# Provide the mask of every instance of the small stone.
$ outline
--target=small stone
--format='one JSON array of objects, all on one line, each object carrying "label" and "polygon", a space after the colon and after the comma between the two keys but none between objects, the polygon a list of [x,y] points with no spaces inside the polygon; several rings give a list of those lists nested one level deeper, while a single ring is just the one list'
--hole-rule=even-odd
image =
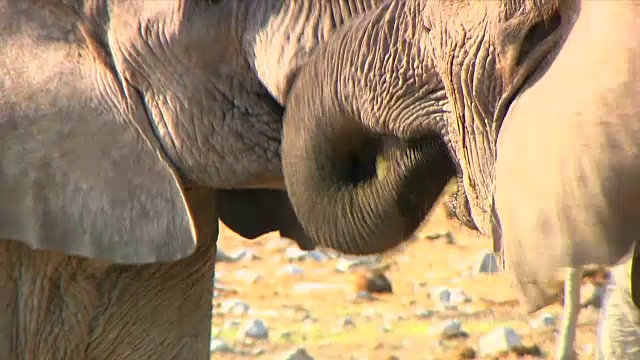
[{"label": "small stone", "polygon": [[289,264],[291,265],[286,265],[278,270],[277,273],[279,275],[300,275],[304,274],[304,269],[295,265]]},{"label": "small stone", "polygon": [[213,353],[231,353],[233,352],[233,348],[224,341],[224,340],[216,338],[212,338],[210,342],[210,352]]},{"label": "small stone", "polygon": [[368,291],[359,291],[356,295],[356,300],[373,300],[375,299],[373,295]]},{"label": "small stone", "polygon": [[216,251],[215,261],[218,263],[223,263],[221,262],[229,263],[233,263],[239,260],[225,253],[222,249],[218,248]]},{"label": "small stone", "polygon": [[434,311],[430,310],[422,309],[418,309],[415,313],[416,317],[419,319],[429,319],[433,317],[435,313]]},{"label": "small stone", "polygon": [[250,306],[245,302],[240,300],[234,299],[230,299],[232,300],[228,300],[221,304],[220,308],[222,312],[226,314],[230,314],[236,316],[240,316],[245,314],[249,312]]},{"label": "small stone", "polygon": [[308,251],[307,257],[312,259],[317,262],[324,262],[330,260],[332,257],[330,255],[323,251],[315,249],[317,250]]},{"label": "small stone", "polygon": [[285,250],[284,255],[285,258],[290,261],[301,261],[306,259],[308,254],[308,252],[303,250],[298,247],[290,247]]},{"label": "small stone", "polygon": [[501,327],[486,334],[479,339],[478,345],[480,356],[486,356],[513,350],[515,348],[522,346],[522,341],[520,336],[514,329],[507,327]]},{"label": "small stone", "polygon": [[478,266],[477,272],[478,274],[487,273],[495,273],[500,272],[500,268],[498,264],[497,258],[493,252],[487,252],[482,255],[479,267]]},{"label": "small stone", "polygon": [[556,323],[556,318],[553,314],[549,313],[543,313],[537,318],[531,322],[531,325],[534,329],[546,327],[555,327]]},{"label": "small stone", "polygon": [[226,328],[231,329],[239,327],[241,324],[240,320],[234,319],[225,324]]},{"label": "small stone", "polygon": [[285,353],[281,358],[283,360],[313,360],[314,358],[307,352],[305,348],[298,348],[293,350],[292,350]]},{"label": "small stone", "polygon": [[293,337],[293,333],[290,331],[285,331],[280,334],[280,338],[284,340],[289,340]]},{"label": "small stone", "polygon": [[354,321],[351,317],[346,317],[340,321],[340,326],[343,328],[355,328],[356,326],[355,322]]},{"label": "small stone", "polygon": [[373,266],[379,264],[382,259],[382,257],[378,255],[374,255],[370,256],[364,256],[353,258],[342,257],[338,261],[336,265],[336,270],[339,272],[347,272],[359,268],[364,268]]},{"label": "small stone", "polygon": [[440,305],[445,307],[449,307],[453,306],[457,309],[456,305],[471,302],[471,298],[461,289],[450,289],[443,287],[437,287],[432,292],[432,297],[439,301]]},{"label": "small stone", "polygon": [[244,336],[248,338],[259,339],[264,339],[268,338],[269,334],[269,329],[262,320],[258,319],[254,319],[249,321],[246,326],[243,332]]},{"label": "small stone", "polygon": [[392,293],[392,287],[391,283],[387,277],[383,273],[379,272],[373,272],[375,273],[362,274],[357,277],[356,286],[356,290],[360,292],[362,291],[366,291],[370,293]]},{"label": "small stone", "polygon": [[445,322],[436,327],[436,332],[443,338],[447,339],[459,337],[464,337],[468,335],[462,328],[462,321],[455,319],[445,321]]}]

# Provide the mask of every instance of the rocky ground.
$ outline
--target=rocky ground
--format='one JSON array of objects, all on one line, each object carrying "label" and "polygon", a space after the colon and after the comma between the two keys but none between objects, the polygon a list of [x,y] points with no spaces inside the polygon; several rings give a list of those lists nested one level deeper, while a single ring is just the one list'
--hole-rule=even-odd
[{"label": "rocky ground", "polygon": [[[485,255],[491,245],[488,240],[447,218],[442,205],[432,212],[415,240],[390,253],[377,257],[354,257],[340,256],[328,250],[300,251],[293,242],[273,232],[255,240],[245,240],[224,227],[220,240],[214,298],[213,337],[211,343],[212,359],[359,359],[485,359],[553,358],[556,330],[560,321],[561,304],[556,304],[528,316],[515,288],[505,273],[492,273],[492,264]],[[589,307],[580,312],[577,346],[579,359],[593,359],[597,309]],[[594,293],[592,284],[586,281],[582,291],[585,299]]]}]

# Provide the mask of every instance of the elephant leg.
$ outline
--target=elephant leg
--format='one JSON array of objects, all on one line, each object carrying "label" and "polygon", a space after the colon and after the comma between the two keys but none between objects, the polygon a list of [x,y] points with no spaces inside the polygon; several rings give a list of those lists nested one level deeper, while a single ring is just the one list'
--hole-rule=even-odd
[{"label": "elephant leg", "polygon": [[615,283],[608,286],[607,293],[607,298],[600,319],[598,328],[599,356],[601,360],[625,360],[640,359],[640,312],[633,302],[631,295],[630,282],[631,260],[616,266],[612,270],[613,278]]},{"label": "elephant leg", "polygon": [[65,360],[114,360],[209,359],[212,285],[217,233],[217,219],[213,202],[213,191],[192,190],[186,193],[194,214],[193,218],[198,237],[198,245],[192,255],[176,262],[139,265],[119,265],[47,251],[35,251],[23,244],[7,241],[0,242],[0,264],[5,263],[0,271],[10,270],[1,274],[0,303],[4,308],[0,316],[0,351],[11,356],[1,358],[9,360],[36,359]]},{"label": "elephant leg", "polygon": [[580,288],[583,271],[582,267],[577,267],[568,269],[565,277],[564,288],[564,302],[562,319],[557,342],[557,358],[560,360],[572,360],[578,358],[575,349],[575,341],[577,322],[580,309]]}]

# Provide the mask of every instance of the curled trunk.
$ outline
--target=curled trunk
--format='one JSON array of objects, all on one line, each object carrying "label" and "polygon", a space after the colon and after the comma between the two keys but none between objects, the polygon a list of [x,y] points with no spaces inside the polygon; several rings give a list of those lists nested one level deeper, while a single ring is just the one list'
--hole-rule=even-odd
[{"label": "curled trunk", "polygon": [[[369,126],[344,100],[349,94],[339,93],[338,87],[331,84],[339,84],[350,57],[344,45],[348,43],[335,40],[326,48],[321,49],[301,72],[287,102],[282,149],[283,169],[288,192],[295,211],[305,229],[319,244],[352,254],[367,254],[381,252],[394,247],[413,233],[423,220],[456,170],[440,134],[436,131],[426,132],[418,138],[401,139],[391,146],[385,146],[385,138]],[[368,31],[354,26],[349,32],[338,35],[343,39],[353,40],[359,36],[358,31]]]}]

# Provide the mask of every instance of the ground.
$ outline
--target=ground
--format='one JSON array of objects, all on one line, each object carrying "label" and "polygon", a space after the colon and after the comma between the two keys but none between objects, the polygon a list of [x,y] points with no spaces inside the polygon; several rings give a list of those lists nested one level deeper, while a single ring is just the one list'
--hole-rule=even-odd
[{"label": "ground", "polygon": [[[539,345],[544,358],[554,359],[555,333],[558,325],[535,327],[530,324],[544,313],[556,314],[559,324],[560,304],[556,304],[529,316],[507,274],[477,274],[482,254],[492,248],[489,240],[449,219],[441,205],[432,211],[416,239],[399,249],[384,255],[383,263],[390,265],[385,273],[393,285],[393,294],[374,294],[375,299],[357,298],[357,282],[367,272],[362,269],[340,272],[335,269],[341,259],[307,260],[289,260],[285,252],[296,245],[292,241],[280,238],[276,231],[255,240],[244,240],[226,228],[222,229],[218,247],[228,255],[244,250],[248,255],[239,261],[221,262],[217,265],[217,290],[214,299],[213,333],[215,338],[225,341],[234,351],[212,353],[212,359],[258,358],[263,359],[286,359],[286,353],[302,347],[315,359],[460,359],[472,348],[478,351],[478,338],[493,329],[505,326],[511,327],[520,334],[525,345]],[[598,310],[586,309],[580,315],[576,349],[580,359],[592,359],[595,342],[595,327]],[[447,309],[432,295],[438,286],[462,289],[471,298],[471,302],[458,304],[457,309]],[[459,319],[468,336],[444,340],[438,330],[443,323],[452,319]],[[261,319],[269,329],[268,338],[256,340],[245,337],[245,324],[254,319]],[[235,300],[249,305],[249,311],[243,315],[239,305],[233,310],[227,309]],[[483,358],[518,358],[514,353]],[[352,320],[354,326],[344,325]],[[436,236],[448,233],[452,236]]]}]

